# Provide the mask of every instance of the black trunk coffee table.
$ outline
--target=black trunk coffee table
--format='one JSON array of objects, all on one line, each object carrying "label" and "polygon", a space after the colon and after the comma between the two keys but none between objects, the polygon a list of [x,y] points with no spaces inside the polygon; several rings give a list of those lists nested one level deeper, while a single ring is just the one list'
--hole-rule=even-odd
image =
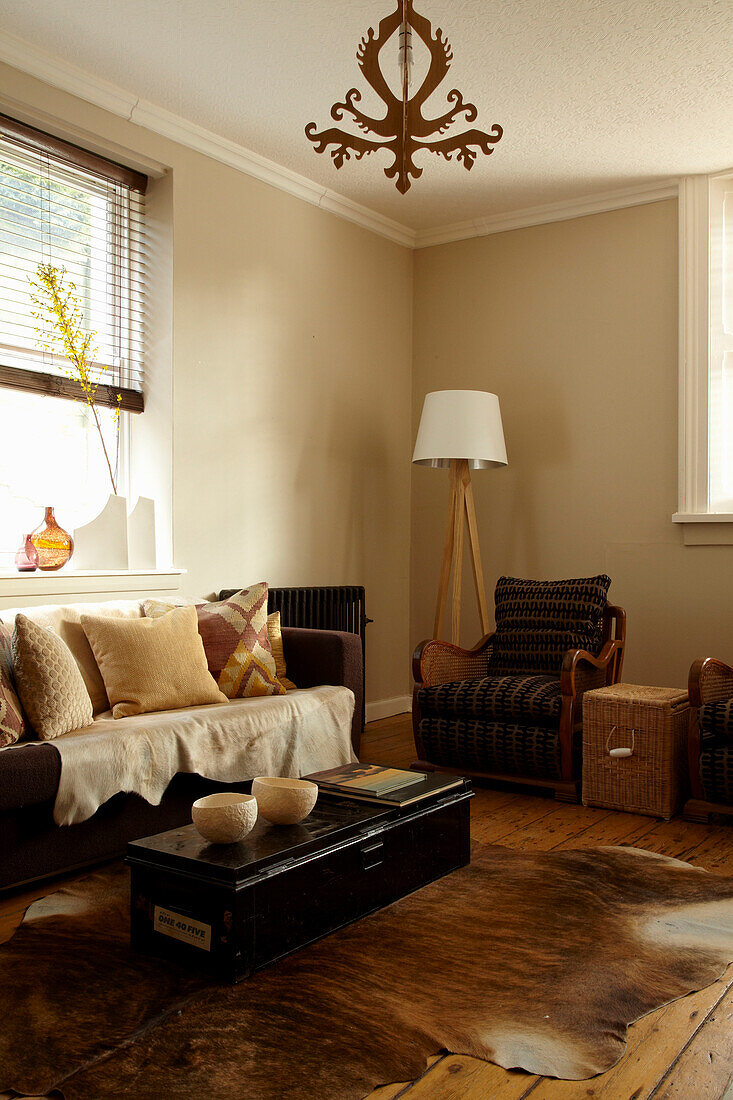
[{"label": "black trunk coffee table", "polygon": [[455,777],[430,775],[424,796],[401,809],[320,793],[315,809],[300,826],[274,826],[261,819],[244,841],[229,846],[208,844],[190,825],[129,843],[127,859],[131,869],[131,944],[137,950],[208,966],[226,980],[239,981],[254,971],[470,862],[470,782]]}]

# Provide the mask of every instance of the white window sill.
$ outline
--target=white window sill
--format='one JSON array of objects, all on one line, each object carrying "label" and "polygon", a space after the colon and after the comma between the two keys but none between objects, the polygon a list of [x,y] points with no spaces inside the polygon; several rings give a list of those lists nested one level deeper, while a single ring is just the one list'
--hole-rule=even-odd
[{"label": "white window sill", "polygon": [[697,513],[677,512],[672,517],[672,523],[683,525],[683,536],[685,545],[728,545],[733,544],[733,513]]},{"label": "white window sill", "polygon": [[0,598],[18,598],[65,596],[71,594],[93,594],[144,593],[165,591],[170,592],[179,590],[186,570],[169,569],[165,570],[83,571],[64,570],[57,572],[44,572],[22,573],[15,571],[0,572]]}]

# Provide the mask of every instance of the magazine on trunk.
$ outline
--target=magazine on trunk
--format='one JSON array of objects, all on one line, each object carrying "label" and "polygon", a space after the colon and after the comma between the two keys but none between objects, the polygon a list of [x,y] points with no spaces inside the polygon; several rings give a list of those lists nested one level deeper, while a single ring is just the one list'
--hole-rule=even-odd
[{"label": "magazine on trunk", "polygon": [[375,765],[354,763],[311,774],[304,778],[317,783],[324,792],[351,798],[356,798],[399,806],[418,800],[433,791],[460,784],[462,780],[456,777],[403,770]]}]

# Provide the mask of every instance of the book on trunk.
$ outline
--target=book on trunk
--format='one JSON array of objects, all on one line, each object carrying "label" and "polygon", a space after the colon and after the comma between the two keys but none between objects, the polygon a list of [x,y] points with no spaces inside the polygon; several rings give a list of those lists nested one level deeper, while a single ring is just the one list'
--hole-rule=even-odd
[{"label": "book on trunk", "polygon": [[366,764],[353,763],[311,774],[304,778],[317,783],[323,792],[350,798],[364,799],[379,803],[400,806],[417,801],[436,790],[447,789],[462,782],[458,777],[424,773]]}]

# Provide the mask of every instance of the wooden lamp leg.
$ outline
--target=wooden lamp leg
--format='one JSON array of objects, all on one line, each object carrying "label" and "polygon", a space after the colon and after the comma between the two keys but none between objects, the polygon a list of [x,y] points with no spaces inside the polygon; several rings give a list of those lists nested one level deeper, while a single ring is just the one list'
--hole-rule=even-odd
[{"label": "wooden lamp leg", "polygon": [[469,467],[467,460],[451,460],[449,502],[434,627],[434,638],[441,638],[451,570],[453,574],[451,636],[453,644],[459,645],[462,590],[462,569],[464,521],[468,528],[470,555],[483,635],[489,633],[489,619],[480,554],[477,526]]},{"label": "wooden lamp leg", "polygon": [[466,463],[466,470],[467,482],[465,492],[465,502],[466,516],[469,535],[469,542],[472,568],[481,624],[482,636],[490,632],[489,617],[481,558],[472,486],[470,478],[470,471]]},{"label": "wooden lamp leg", "polygon": [[454,460],[451,465],[455,481],[454,512],[453,582],[452,599],[452,629],[451,640],[454,645],[459,645],[462,585],[462,571],[465,500],[465,484],[463,466],[467,465],[464,460]]},{"label": "wooden lamp leg", "polygon": [[443,624],[453,552],[454,536],[454,517],[455,483],[453,469],[451,463],[450,476],[449,500],[443,552],[437,601],[433,637],[437,639],[442,638]]}]

